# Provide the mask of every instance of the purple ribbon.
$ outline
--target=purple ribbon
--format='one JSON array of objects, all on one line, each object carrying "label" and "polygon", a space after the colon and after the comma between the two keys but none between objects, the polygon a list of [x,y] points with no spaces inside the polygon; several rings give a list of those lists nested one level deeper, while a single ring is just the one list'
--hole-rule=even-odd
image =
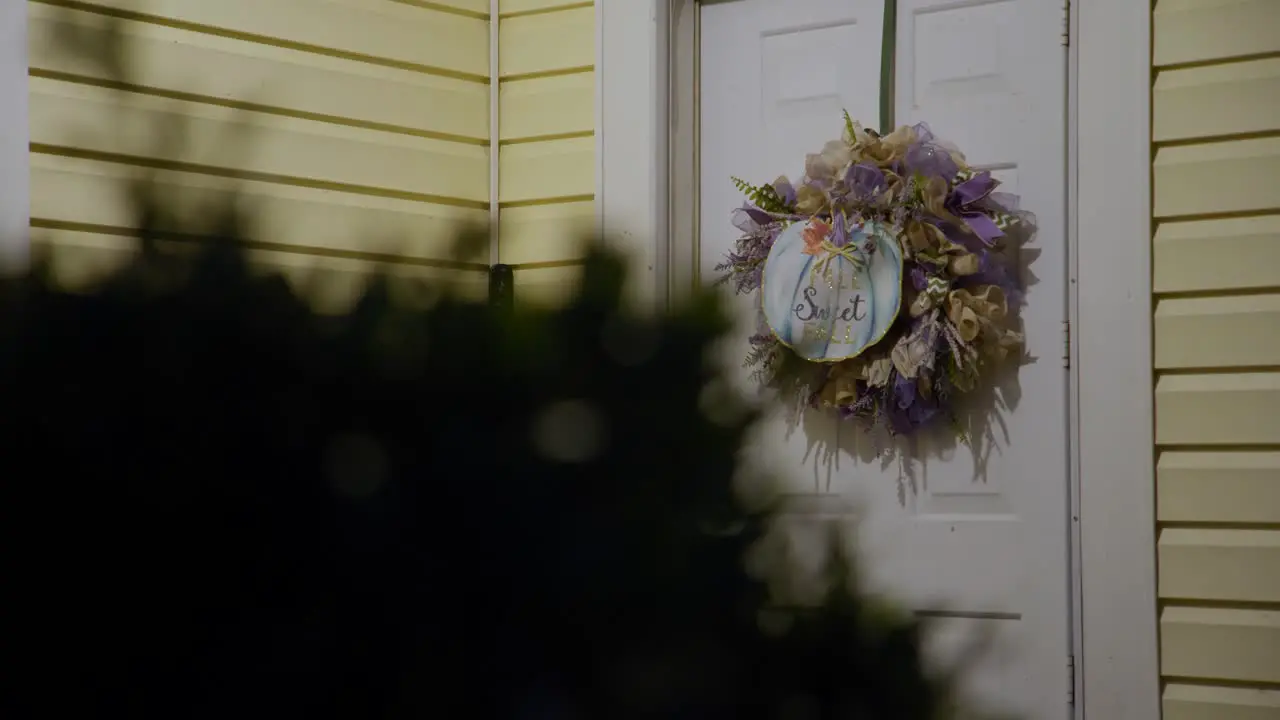
[{"label": "purple ribbon", "polygon": [[769,214],[750,205],[745,205],[732,212],[732,222],[736,228],[745,233],[753,233],[772,223],[773,219]]},{"label": "purple ribbon", "polygon": [[946,209],[961,218],[965,223],[981,240],[987,246],[993,245],[996,239],[1003,237],[1004,233],[988,215],[975,205],[990,195],[998,184],[988,171],[983,171],[954,187],[945,202]]},{"label": "purple ribbon", "polygon": [[870,199],[876,194],[883,191],[887,185],[884,173],[872,163],[861,163],[850,166],[845,177],[845,181],[855,199],[866,200]]},{"label": "purple ribbon", "polygon": [[795,205],[797,198],[797,192],[794,186],[785,178],[779,178],[772,186],[782,200],[784,204],[790,207]]}]

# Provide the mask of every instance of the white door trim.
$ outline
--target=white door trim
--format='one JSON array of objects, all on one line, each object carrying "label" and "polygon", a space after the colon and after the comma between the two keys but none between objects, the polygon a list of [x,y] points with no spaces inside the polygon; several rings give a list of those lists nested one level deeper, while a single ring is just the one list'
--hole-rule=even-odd
[{"label": "white door trim", "polygon": [[665,14],[669,0],[596,0],[597,159],[596,195],[598,228],[611,245],[625,252],[633,261],[631,297],[645,304],[656,304],[666,295],[658,290],[660,248],[665,246],[665,235],[657,220],[668,215],[658,198],[665,197],[666,171],[665,155],[668,142],[660,134],[667,113],[665,105],[659,105],[658,63],[667,35],[658,31],[659,15]]},{"label": "white door trim", "polygon": [[696,250],[694,230],[697,221],[696,78],[697,0],[596,0],[597,164],[596,190],[598,227],[612,245],[636,259],[633,297],[662,307],[674,293],[692,286],[696,266],[670,262],[674,258],[690,258]]},{"label": "white door trim", "polygon": [[1077,0],[1073,45],[1076,52],[1073,243],[1076,253],[1072,362],[1077,369],[1076,464],[1079,475],[1079,550],[1082,596],[1080,623],[1083,633],[1082,697],[1092,718],[1159,719],[1160,714],[1157,612],[1151,273],[1151,3]]},{"label": "white door trim", "polygon": [[0,106],[0,271],[11,264],[21,267],[29,257],[29,222],[30,190],[28,108],[27,4],[24,0],[0,0],[0,98],[7,98]]},{"label": "white door trim", "polygon": [[[1078,716],[1098,719],[1158,720],[1159,700],[1156,613],[1150,273],[1150,3],[1119,3],[1108,0],[1077,0],[1072,25],[1070,234],[1074,268],[1072,289],[1073,443],[1075,554],[1073,560]],[[697,195],[697,0],[597,0],[598,156],[598,196],[601,226],[611,240],[641,260],[639,286],[642,297],[660,304],[691,286],[696,260]]]}]

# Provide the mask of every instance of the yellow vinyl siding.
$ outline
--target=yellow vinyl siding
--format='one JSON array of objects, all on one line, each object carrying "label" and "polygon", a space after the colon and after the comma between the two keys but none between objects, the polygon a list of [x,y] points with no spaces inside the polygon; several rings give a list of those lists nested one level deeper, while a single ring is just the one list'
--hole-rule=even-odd
[{"label": "yellow vinyl siding", "polygon": [[582,256],[582,241],[593,228],[594,216],[594,203],[588,199],[581,202],[505,208],[501,216],[501,230],[504,241],[501,257],[503,262],[518,266],[539,263],[576,260]]},{"label": "yellow vinyl siding", "polygon": [[[1280,215],[1270,215],[1168,223],[1157,226],[1153,250],[1154,274],[1154,291],[1160,294],[1263,290],[1276,284],[1275,268],[1280,266]],[[1214,248],[1213,253],[1205,252],[1205,248]]]},{"label": "yellow vinyl siding", "polygon": [[1200,450],[1196,451],[1166,450],[1159,455],[1158,472],[1160,483],[1157,498],[1159,519],[1171,523],[1194,523],[1208,517],[1222,524],[1280,524],[1280,451],[1237,452]]},{"label": "yellow vinyl siding", "polygon": [[487,25],[482,19],[386,0],[221,0],[50,0],[50,4],[62,5],[211,34],[375,64],[487,82],[489,74]]},{"label": "yellow vinyl siding", "polygon": [[[455,13],[465,16],[488,20],[489,12],[489,0],[391,0],[409,5]],[[375,3],[380,0],[368,0]]]},{"label": "yellow vinyl siding", "polygon": [[500,14],[504,17],[510,17],[529,14],[535,14],[579,7],[592,6],[591,0],[500,0]]},{"label": "yellow vinyl siding", "polygon": [[[146,176],[158,184],[180,212],[190,212],[234,188],[257,210],[250,233],[254,257],[302,280],[316,274],[315,288],[337,307],[373,263],[387,266],[394,276],[453,279],[475,289],[485,286],[484,267],[458,268],[449,258],[455,230],[462,224],[486,222],[489,204],[489,65],[487,16],[474,1],[416,2],[393,0],[98,0],[94,2],[36,2],[29,2],[32,220],[37,240],[51,246],[61,273],[83,281],[128,254],[133,219],[125,205],[131,185]],[[125,37],[124,84],[104,68],[67,53],[58,38],[100,36],[109,25]],[[164,127],[183,127],[183,143],[171,147],[157,141]]]},{"label": "yellow vinyl siding", "polygon": [[1275,53],[1280,45],[1280,26],[1276,22],[1276,5],[1274,0],[1157,0],[1153,44],[1154,61],[1156,68],[1212,62],[1232,61],[1253,56]]},{"label": "yellow vinyl siding", "polygon": [[500,119],[501,135],[507,143],[554,139],[566,136],[587,136],[594,132],[594,119],[595,81],[593,72],[579,72],[565,75],[502,83],[500,87],[501,109]]},{"label": "yellow vinyl siding", "polygon": [[500,214],[499,261],[515,266],[515,292],[520,299],[553,301],[574,285],[582,255],[582,241],[594,227],[596,168],[595,115],[595,10],[592,2],[566,2],[562,0],[501,0],[500,9],[499,80],[499,190]]},{"label": "yellow vinyl siding", "polygon": [[548,8],[544,11],[502,16],[500,31],[499,74],[502,79],[513,80],[539,75],[564,75],[593,69],[595,53],[594,48],[595,9],[590,5],[575,4],[564,7]]},{"label": "yellow vinyl siding", "polygon": [[1280,4],[1272,0],[1159,0],[1154,8],[1153,163],[1153,261],[1158,550],[1164,720],[1275,720],[1280,717]]}]

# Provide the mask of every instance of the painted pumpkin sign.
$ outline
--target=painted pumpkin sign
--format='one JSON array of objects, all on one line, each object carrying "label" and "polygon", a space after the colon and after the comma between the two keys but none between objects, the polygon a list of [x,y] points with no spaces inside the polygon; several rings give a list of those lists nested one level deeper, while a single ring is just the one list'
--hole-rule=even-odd
[{"label": "painted pumpkin sign", "polygon": [[838,214],[830,223],[816,218],[788,226],[774,242],[764,266],[761,296],[765,320],[774,335],[804,359],[820,362],[833,362],[854,357],[883,338],[896,319],[901,305],[903,261],[901,248],[891,230],[880,223],[853,224]]}]

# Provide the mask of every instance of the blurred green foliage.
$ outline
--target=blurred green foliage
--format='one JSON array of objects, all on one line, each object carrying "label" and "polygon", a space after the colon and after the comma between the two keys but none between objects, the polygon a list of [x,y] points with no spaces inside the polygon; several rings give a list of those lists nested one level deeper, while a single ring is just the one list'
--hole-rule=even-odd
[{"label": "blurred green foliage", "polygon": [[507,311],[443,296],[430,307],[396,302],[386,281],[376,279],[349,316],[318,315],[279,278],[253,273],[234,244],[235,221],[226,219],[227,235],[195,252],[167,252],[147,242],[137,261],[90,292],[59,290],[40,268],[0,289],[0,456],[5,460],[7,527],[40,516],[41,525],[13,556],[25,589],[39,590],[27,612],[45,619],[27,657],[44,659],[69,692],[39,699],[41,710],[124,717],[423,717],[445,712],[465,718],[949,718],[944,684],[923,671],[917,621],[875,613],[849,591],[840,558],[832,556],[829,601],[807,610],[774,606],[766,579],[747,573],[743,559],[767,529],[776,505],[745,506],[735,487],[737,454],[756,413],[725,389],[711,354],[727,323],[710,296],[660,318],[630,313],[619,300],[623,263],[603,251],[592,253],[577,297],[564,309]]},{"label": "blurred green foliage", "polygon": [[[758,552],[780,506],[767,486],[745,504],[737,484],[739,451],[758,411],[733,392],[713,356],[729,324],[714,296],[701,296],[662,316],[636,313],[621,301],[625,264],[596,246],[574,299],[560,309],[505,309],[423,288],[412,294],[385,276],[375,276],[358,304],[345,316],[319,314],[281,277],[252,271],[243,252],[250,222],[233,199],[196,217],[174,215],[161,188],[140,182],[135,199],[140,251],[134,261],[87,292],[64,291],[44,264],[0,284],[0,443],[10,631],[5,638],[27,690],[8,717],[275,718],[836,719],[938,720],[958,717],[950,677],[925,671],[920,620],[873,604],[851,585],[848,562],[832,546],[824,602],[801,608],[778,604],[769,581],[787,573],[782,560],[748,573],[745,557]],[[123,75],[122,49],[110,34],[68,42]]]}]

